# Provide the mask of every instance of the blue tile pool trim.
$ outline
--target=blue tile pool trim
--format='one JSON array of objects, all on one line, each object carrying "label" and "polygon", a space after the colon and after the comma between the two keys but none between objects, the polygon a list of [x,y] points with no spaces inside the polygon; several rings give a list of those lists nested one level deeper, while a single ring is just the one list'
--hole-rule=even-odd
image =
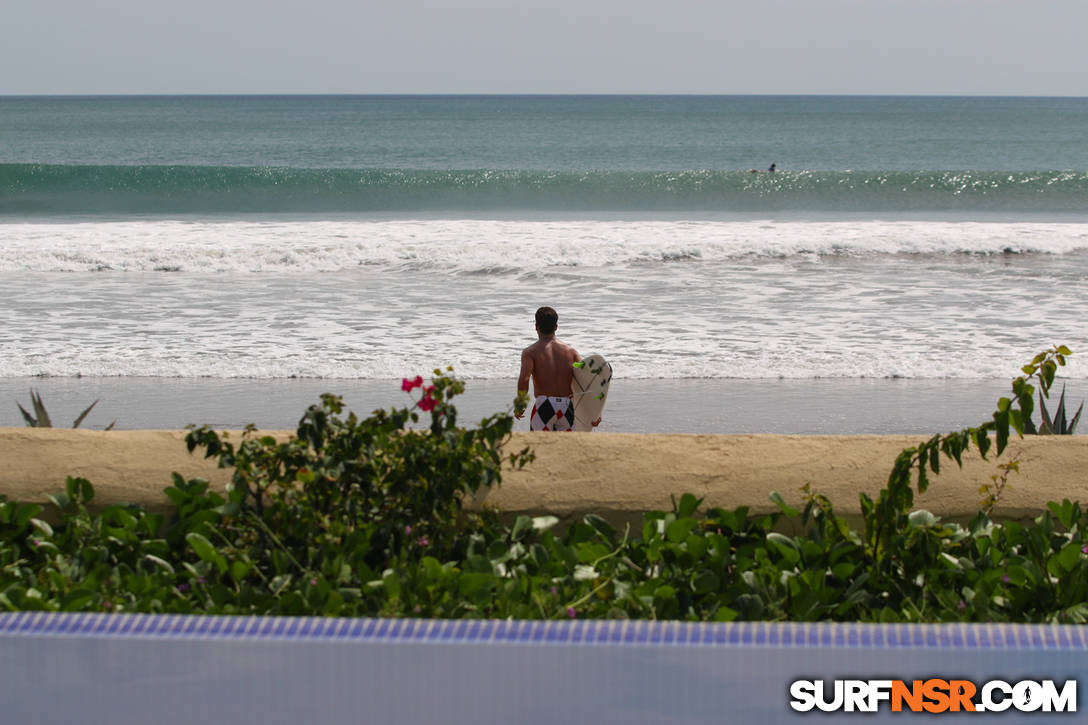
[{"label": "blue tile pool trim", "polygon": [[504,643],[549,645],[620,646],[872,649],[956,649],[1088,651],[1088,628],[1070,625],[964,624],[887,625],[854,623],[770,623],[766,622],[704,623],[610,620],[556,621],[455,620],[177,615],[18,612],[0,614],[0,638],[20,636],[224,640],[291,640],[353,642]]}]

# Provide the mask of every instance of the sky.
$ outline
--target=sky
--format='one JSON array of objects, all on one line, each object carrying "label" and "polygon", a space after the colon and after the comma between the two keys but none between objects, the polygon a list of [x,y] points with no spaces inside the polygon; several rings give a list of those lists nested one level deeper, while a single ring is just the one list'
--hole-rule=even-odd
[{"label": "sky", "polygon": [[0,46],[0,94],[347,93],[592,93],[1088,95],[1088,0],[347,0],[38,0],[9,3],[4,12],[4,41]]}]

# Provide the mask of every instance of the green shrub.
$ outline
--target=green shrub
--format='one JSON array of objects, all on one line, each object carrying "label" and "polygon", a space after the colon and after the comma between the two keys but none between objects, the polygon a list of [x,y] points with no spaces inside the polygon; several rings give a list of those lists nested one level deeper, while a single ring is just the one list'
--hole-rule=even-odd
[{"label": "green shrub", "polygon": [[[502,465],[522,466],[533,457],[527,449],[504,457],[501,448],[513,427],[509,412],[488,417],[475,429],[458,428],[456,408],[448,401],[463,390],[463,382],[439,372],[427,387],[420,378],[403,382],[405,391],[420,391],[411,408],[377,412],[362,421],[353,414],[341,417],[342,401],[331,394],[305,412],[294,437],[282,443],[248,428],[237,446],[206,426],[189,432],[186,443],[234,470],[226,496],[210,490],[207,481],[177,477],[165,492],[178,511],[161,535],[161,521],[133,507],[114,506],[95,517],[86,510],[94,491],[89,482],[70,478],[66,492],[52,500],[61,523],[55,529],[39,517],[41,506],[3,502],[0,520],[3,572],[0,582],[0,605],[15,609],[100,608],[110,610],[255,612],[260,613],[359,613],[395,606],[396,571],[417,566],[424,557],[462,558],[470,545],[463,533],[496,524],[493,513],[464,515],[461,500],[484,486],[499,484]],[[429,428],[417,429],[421,411],[430,414]]]}]

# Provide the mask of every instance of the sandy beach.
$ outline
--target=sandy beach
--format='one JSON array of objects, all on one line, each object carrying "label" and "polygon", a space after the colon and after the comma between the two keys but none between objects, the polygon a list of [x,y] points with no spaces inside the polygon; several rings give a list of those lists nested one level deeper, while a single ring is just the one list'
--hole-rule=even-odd
[{"label": "sandy beach", "polygon": [[[759,513],[776,510],[767,495],[778,490],[790,504],[800,506],[805,483],[830,498],[839,513],[856,518],[860,491],[875,496],[883,486],[898,451],[923,440],[915,436],[839,436],[640,434],[601,433],[552,436],[517,432],[507,444],[511,452],[530,444],[538,458],[523,470],[505,473],[502,486],[477,497],[507,513],[554,514],[566,523],[592,511],[620,524],[637,521],[643,511],[670,508],[670,496],[690,492],[705,499],[704,505],[731,508],[744,505]],[[127,502],[165,511],[169,503],[162,492],[175,471],[186,477],[205,477],[221,489],[229,479],[229,471],[216,468],[213,462],[186,451],[183,432],[146,430],[124,431],[0,428],[0,492],[12,500],[44,502],[46,494],[63,490],[68,475],[85,477],[95,485],[97,505]],[[1043,510],[1047,501],[1067,498],[1088,503],[1088,436],[1014,438],[1001,460],[1020,457],[1020,474],[1013,474],[994,514],[999,519],[1031,519]],[[915,506],[962,521],[978,511],[979,489],[997,470],[995,460],[983,461],[972,451],[961,470],[948,461]]]},{"label": "sandy beach", "polygon": [[[785,434],[790,435],[930,434],[975,425],[990,418],[999,397],[1010,395],[1009,379],[710,379],[652,380],[617,378],[613,383],[601,433]],[[29,390],[39,390],[56,426],[66,426],[93,400],[99,401],[80,428],[102,429],[112,421],[118,430],[179,430],[190,424],[209,425],[218,429],[240,429],[251,423],[264,430],[293,429],[308,406],[317,403],[324,392],[341,395],[347,408],[363,416],[375,409],[408,406],[414,401],[400,389],[400,380],[147,378],[121,377],[0,378],[0,427],[24,425],[15,402],[29,408]],[[464,394],[455,399],[460,422],[470,426],[486,416],[510,409],[514,378],[496,380],[467,380]],[[1069,380],[1067,399],[1076,405],[1086,396],[1088,385],[1084,379]],[[515,430],[529,429],[523,419]]]}]

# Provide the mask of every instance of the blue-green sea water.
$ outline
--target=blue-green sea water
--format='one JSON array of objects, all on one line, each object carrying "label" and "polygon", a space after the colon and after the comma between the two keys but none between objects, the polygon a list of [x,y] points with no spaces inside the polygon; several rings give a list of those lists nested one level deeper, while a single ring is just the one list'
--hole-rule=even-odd
[{"label": "blue-green sea water", "polygon": [[[0,100],[0,187],[4,214],[292,212],[465,212],[681,211],[695,213],[906,212],[1083,214],[1088,185],[1088,103],[1083,99],[837,97],[524,97],[266,97],[8,98]],[[772,177],[750,174],[774,162],[780,171]]]},{"label": "blue-green sea water", "polygon": [[[0,97],[0,378],[111,376],[161,379],[398,379],[452,363],[462,376],[497,381],[515,377],[520,349],[533,338],[532,312],[546,303],[560,310],[560,336],[584,352],[605,352],[623,379],[803,380],[807,379],[1008,380],[1035,352],[1060,342],[1088,356],[1088,98],[588,96],[165,97]],[[1063,374],[1082,381],[1088,372],[1076,354]]]}]

